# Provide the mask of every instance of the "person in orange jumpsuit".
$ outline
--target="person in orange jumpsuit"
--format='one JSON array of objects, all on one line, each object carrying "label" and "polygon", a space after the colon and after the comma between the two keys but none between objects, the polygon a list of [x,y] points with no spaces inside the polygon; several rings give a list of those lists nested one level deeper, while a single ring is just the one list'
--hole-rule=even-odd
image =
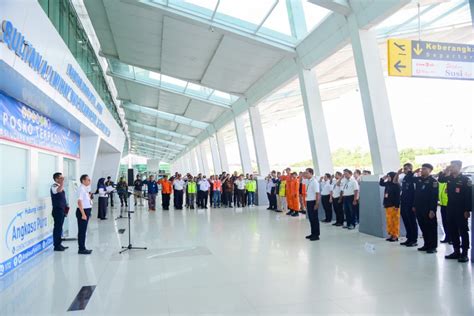
[{"label": "person in orange jumpsuit", "polygon": [[287,181],[287,187],[286,191],[287,197],[288,207],[291,211],[286,214],[294,217],[299,216],[299,183],[296,172],[292,172]]},{"label": "person in orange jumpsuit", "polygon": [[158,182],[161,186],[162,196],[162,206],[163,210],[169,210],[170,200],[170,196],[172,192],[172,184],[168,179],[167,175],[164,175],[163,178],[158,181]]}]

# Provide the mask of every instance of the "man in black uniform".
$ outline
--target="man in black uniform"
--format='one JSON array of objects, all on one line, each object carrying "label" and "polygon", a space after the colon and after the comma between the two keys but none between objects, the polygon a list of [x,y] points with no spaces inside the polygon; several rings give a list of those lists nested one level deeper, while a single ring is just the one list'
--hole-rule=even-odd
[{"label": "man in black uniform", "polygon": [[[447,209],[447,217],[449,230],[453,244],[454,252],[444,258],[448,259],[456,259],[460,262],[469,262],[468,251],[470,246],[469,241],[469,235],[468,220],[472,211],[472,182],[468,177],[461,174],[462,162],[457,160],[452,162],[444,171],[440,173],[438,179],[440,182],[447,183],[448,202]],[[462,245],[460,239],[461,237]]]},{"label": "man in black uniform", "polygon": [[64,178],[61,173],[58,172],[53,175],[54,184],[50,187],[50,192],[52,203],[52,215],[54,220],[53,237],[54,251],[63,251],[69,247],[61,246],[62,238],[62,231],[65,215],[65,211],[68,207],[65,194],[64,187]]},{"label": "man in black uniform", "polygon": [[425,251],[428,253],[436,253],[438,241],[437,234],[437,219],[436,215],[438,196],[438,182],[430,175],[433,169],[432,165],[426,163],[422,165],[420,177],[415,178],[415,191],[413,211],[416,212],[418,223],[423,234],[424,243],[423,247],[417,249],[420,251]]},{"label": "man in black uniform", "polygon": [[405,175],[402,180],[401,193],[401,214],[402,218],[406,231],[406,237],[408,239],[400,244],[409,247],[413,247],[417,246],[418,236],[418,229],[416,215],[414,211],[412,210],[414,201],[415,190],[415,186],[414,184],[416,179],[413,172],[413,167],[411,163],[407,163],[403,165],[403,169],[400,169],[397,174],[396,179],[394,182],[398,182],[398,178],[400,174],[404,173]]},{"label": "man in black uniform", "polygon": [[[106,181],[105,182],[105,186],[108,187],[115,187],[115,185],[113,181],[112,181],[110,176],[108,176]],[[110,199],[111,207],[114,207],[114,192],[112,191],[110,191],[109,195]]]}]

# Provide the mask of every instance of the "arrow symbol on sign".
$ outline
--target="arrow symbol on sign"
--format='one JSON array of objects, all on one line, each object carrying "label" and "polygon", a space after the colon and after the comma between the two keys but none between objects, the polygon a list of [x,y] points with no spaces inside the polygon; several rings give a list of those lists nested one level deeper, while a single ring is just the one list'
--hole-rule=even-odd
[{"label": "arrow symbol on sign", "polygon": [[400,50],[405,51],[405,44],[398,44],[395,42],[394,41],[394,45],[400,49]]},{"label": "arrow symbol on sign", "polygon": [[401,65],[401,61],[398,61],[394,66],[394,67],[397,71],[401,73],[402,71],[400,70],[407,67],[405,65]]},{"label": "arrow symbol on sign", "polygon": [[423,50],[424,49],[420,48],[420,44],[418,42],[417,45],[414,49],[414,51],[416,55],[420,55],[423,51]]}]

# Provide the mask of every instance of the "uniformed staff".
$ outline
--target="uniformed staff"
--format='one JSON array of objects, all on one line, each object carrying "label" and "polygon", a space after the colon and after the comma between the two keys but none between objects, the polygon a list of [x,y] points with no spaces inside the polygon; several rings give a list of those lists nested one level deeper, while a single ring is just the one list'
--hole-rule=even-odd
[{"label": "uniformed staff", "polygon": [[457,160],[452,162],[444,171],[440,173],[438,179],[440,182],[447,183],[448,201],[447,208],[448,228],[453,245],[454,252],[444,257],[447,259],[456,259],[460,262],[468,262],[469,236],[468,219],[472,210],[472,181],[466,176],[461,174],[462,162]]},{"label": "uniformed staff", "polygon": [[413,210],[416,214],[419,226],[423,234],[424,244],[422,247],[418,248],[419,251],[425,251],[428,253],[436,253],[438,241],[437,236],[437,219],[436,215],[438,198],[438,183],[435,178],[430,175],[434,167],[430,164],[426,163],[422,165],[421,172],[421,176],[415,178],[415,193],[414,197]]},{"label": "uniformed staff", "polygon": [[406,231],[406,237],[408,239],[400,244],[409,247],[413,247],[417,246],[418,234],[418,229],[416,217],[416,213],[412,211],[414,198],[415,188],[414,184],[415,180],[413,171],[413,167],[411,163],[407,163],[403,165],[403,168],[398,171],[396,180],[397,182],[399,177],[403,172],[404,176],[401,185],[401,190],[400,211],[402,218]]},{"label": "uniformed staff", "polygon": [[54,251],[63,251],[69,247],[61,246],[62,238],[62,229],[65,217],[66,209],[70,209],[67,204],[66,197],[64,189],[64,176],[58,172],[53,175],[54,184],[50,187],[50,192],[52,203],[52,215],[54,220],[53,237]]},{"label": "uniformed staff", "polygon": [[89,187],[91,182],[91,180],[88,175],[85,174],[80,177],[81,184],[77,192],[78,196],[78,207],[76,211],[76,216],[78,224],[78,253],[81,254],[87,255],[92,253],[92,250],[88,250],[85,246],[86,234],[88,223],[91,215],[92,203],[90,191]]}]

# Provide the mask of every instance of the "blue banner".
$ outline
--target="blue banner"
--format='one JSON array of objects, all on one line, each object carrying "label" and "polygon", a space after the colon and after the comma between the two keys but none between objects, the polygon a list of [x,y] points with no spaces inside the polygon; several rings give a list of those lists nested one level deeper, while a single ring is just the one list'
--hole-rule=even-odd
[{"label": "blue banner", "polygon": [[55,122],[26,105],[10,97],[0,93],[0,138],[63,154],[78,158],[80,154],[80,139],[79,134],[70,130]]}]

